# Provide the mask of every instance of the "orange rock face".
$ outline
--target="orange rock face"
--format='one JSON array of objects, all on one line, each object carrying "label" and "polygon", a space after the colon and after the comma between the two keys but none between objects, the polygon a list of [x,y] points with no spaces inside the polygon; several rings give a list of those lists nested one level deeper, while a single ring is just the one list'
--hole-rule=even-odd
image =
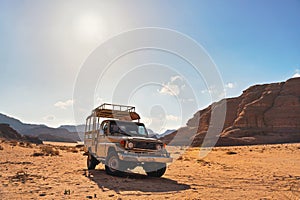
[{"label": "orange rock face", "polygon": [[[215,133],[216,136],[220,135],[219,139],[217,143],[218,146],[237,145],[262,144],[300,142],[300,78],[295,78],[287,80],[286,82],[259,85],[253,86],[244,91],[240,97],[226,99],[227,108],[226,117],[222,133]],[[192,119],[188,120],[186,129],[198,128],[197,134],[194,137],[192,145],[195,146],[201,146],[204,138],[209,126],[211,114],[212,105],[206,108],[197,112]],[[166,140],[168,143],[174,136],[170,135]]]}]

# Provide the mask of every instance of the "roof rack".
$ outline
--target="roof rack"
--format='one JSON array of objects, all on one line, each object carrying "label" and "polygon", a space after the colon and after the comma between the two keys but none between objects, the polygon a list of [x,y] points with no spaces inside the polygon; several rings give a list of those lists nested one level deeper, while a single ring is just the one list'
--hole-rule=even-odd
[{"label": "roof rack", "polygon": [[140,118],[140,116],[135,111],[135,107],[131,106],[104,103],[104,104],[101,105],[93,110],[91,116],[93,116],[105,118],[110,118],[122,120],[130,120],[128,121],[135,120],[139,120]]}]

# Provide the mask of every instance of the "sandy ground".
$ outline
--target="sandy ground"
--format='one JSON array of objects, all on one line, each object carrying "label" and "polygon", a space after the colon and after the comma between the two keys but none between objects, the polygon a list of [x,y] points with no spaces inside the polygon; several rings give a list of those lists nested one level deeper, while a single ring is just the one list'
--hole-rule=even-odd
[{"label": "sandy ground", "polygon": [[86,157],[79,151],[67,148],[60,148],[58,156],[32,156],[35,152],[40,152],[40,146],[30,146],[24,147],[2,141],[0,149],[0,199],[156,199],[273,199],[300,199],[300,144],[292,144],[236,147],[225,147],[215,148],[206,158],[199,159],[199,148],[190,148],[177,160],[169,166],[165,175],[161,178],[149,178],[144,175],[132,174],[125,177],[106,176],[103,165],[99,165],[96,170],[86,171]]}]

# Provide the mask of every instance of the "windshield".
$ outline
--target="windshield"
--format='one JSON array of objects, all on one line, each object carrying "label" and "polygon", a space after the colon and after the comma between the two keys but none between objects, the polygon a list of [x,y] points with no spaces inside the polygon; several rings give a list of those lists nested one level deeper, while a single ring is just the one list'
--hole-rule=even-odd
[{"label": "windshield", "polygon": [[129,122],[119,121],[113,122],[115,121],[111,121],[110,126],[110,131],[112,135],[115,134],[120,134],[130,136],[135,136],[148,137],[148,134],[144,124],[140,123]]}]

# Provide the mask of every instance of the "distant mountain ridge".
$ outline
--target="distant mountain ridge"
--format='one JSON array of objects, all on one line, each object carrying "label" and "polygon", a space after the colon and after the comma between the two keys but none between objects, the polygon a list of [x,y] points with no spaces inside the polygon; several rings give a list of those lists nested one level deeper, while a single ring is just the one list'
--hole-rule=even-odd
[{"label": "distant mountain ridge", "polygon": [[85,131],[85,125],[83,124],[81,125],[61,125],[59,128],[65,129],[69,131],[70,132],[80,132],[84,133]]},{"label": "distant mountain ridge", "polygon": [[0,113],[0,123],[5,123],[10,125],[14,129],[20,133],[25,130],[26,130],[38,127],[47,127],[46,125],[28,124],[24,123],[19,120],[14,118]]},{"label": "distant mountain ridge", "polygon": [[0,124],[0,138],[2,138],[8,140],[14,140],[18,141],[29,142],[38,144],[42,144],[42,141],[40,140],[36,137],[23,135],[23,136],[18,133],[17,131],[12,128],[11,128],[9,124]]},{"label": "distant mountain ridge", "polygon": [[41,140],[45,141],[66,142],[74,142],[81,141],[81,139],[78,133],[76,132],[71,132],[64,128],[58,127],[60,128],[52,128],[45,125],[29,124],[24,123],[19,120],[5,115],[0,113],[0,123],[8,124],[19,133],[23,135],[25,135],[37,137]]},{"label": "distant mountain ridge", "polygon": [[163,133],[158,135],[158,138],[161,138],[173,133],[173,132],[177,131],[174,129],[168,129]]},{"label": "distant mountain ridge", "polygon": [[[19,133],[23,135],[25,135],[37,137],[41,140],[44,141],[67,142],[71,142],[82,141],[84,137],[85,127],[86,126],[82,124],[80,125],[61,125],[60,127],[56,128],[52,128],[42,124],[30,124],[24,123],[19,120],[9,116],[0,113],[0,123],[3,123],[8,124]],[[167,130],[162,134],[155,133],[152,129],[147,129],[148,131],[149,137],[158,138],[160,138],[169,134],[175,131],[176,130]]]}]

